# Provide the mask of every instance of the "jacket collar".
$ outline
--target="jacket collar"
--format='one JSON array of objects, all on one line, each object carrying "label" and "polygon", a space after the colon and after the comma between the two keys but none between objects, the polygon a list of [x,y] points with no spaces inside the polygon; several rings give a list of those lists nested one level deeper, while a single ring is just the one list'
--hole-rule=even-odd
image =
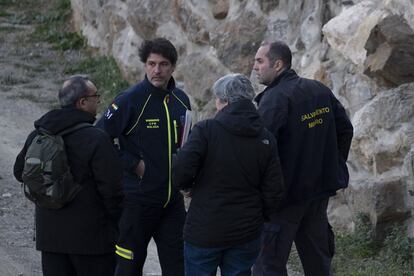
[{"label": "jacket collar", "polygon": [[256,96],[254,100],[257,103],[259,103],[261,99],[266,92],[267,91],[276,86],[283,80],[290,80],[298,77],[297,73],[292,69],[287,69],[289,70],[284,70],[281,74],[274,79],[271,84],[264,89],[264,91],[263,91]]},{"label": "jacket collar", "polygon": [[160,96],[162,98],[164,98],[167,94],[171,94],[171,92],[173,92],[176,87],[174,78],[172,76],[170,79],[167,86],[167,89],[164,89],[156,87],[149,81],[146,75],[143,81],[143,82],[145,86],[151,93],[152,94]]},{"label": "jacket collar", "polygon": [[34,122],[35,129],[43,128],[54,134],[61,132],[63,130],[78,124],[81,123],[88,123],[93,124],[95,120],[95,116],[89,113],[79,109],[72,107],[63,107],[65,108],[55,109],[50,111],[45,114],[39,119]]}]

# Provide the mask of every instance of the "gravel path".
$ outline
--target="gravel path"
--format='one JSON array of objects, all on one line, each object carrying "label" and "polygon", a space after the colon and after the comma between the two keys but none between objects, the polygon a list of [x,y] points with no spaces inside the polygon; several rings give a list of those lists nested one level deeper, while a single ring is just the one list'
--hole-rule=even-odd
[{"label": "gravel path", "polygon": [[[13,16],[0,17],[0,170],[0,276],[30,275],[35,276],[41,275],[40,254],[35,249],[35,244],[33,240],[34,225],[33,204],[23,196],[20,183],[14,179],[12,171],[15,158],[22,147],[27,136],[33,130],[33,122],[57,103],[56,93],[64,79],[63,71],[65,64],[82,58],[82,52],[67,52],[63,54],[55,51],[46,43],[35,43],[30,39],[30,35],[34,30],[34,26],[20,24],[15,21],[24,10],[7,9],[3,11]],[[144,269],[145,275],[161,275],[155,245],[151,243],[149,249],[147,261]]]},{"label": "gravel path", "polygon": [[[57,104],[56,94],[64,78],[63,72],[65,64],[82,58],[82,52],[67,52],[63,54],[55,51],[46,43],[35,43],[30,39],[30,35],[34,30],[34,26],[18,24],[15,19],[25,10],[5,9],[11,16],[0,16],[0,276],[24,276],[28,275],[35,276],[42,275],[40,264],[40,254],[35,249],[35,244],[33,240],[34,225],[33,204],[24,197],[20,183],[15,180],[12,171],[15,158],[22,147],[27,136],[33,130],[33,121]],[[161,275],[155,244],[151,241],[148,251],[147,261],[144,267],[144,275]],[[295,272],[288,275],[297,275]]]},{"label": "gravel path", "polygon": [[32,45],[25,43],[28,35],[32,30],[32,26],[13,25],[6,22],[0,22],[0,134],[0,264],[0,275],[4,276],[13,275],[41,275],[39,252],[34,250],[33,233],[34,222],[33,211],[33,205],[23,196],[20,184],[13,178],[12,167],[16,156],[22,146],[27,135],[33,128],[33,120],[42,114],[54,99],[53,95],[57,85],[50,81],[56,72],[53,67],[48,68],[40,63],[45,55],[50,55],[48,51],[43,49],[44,45]]}]

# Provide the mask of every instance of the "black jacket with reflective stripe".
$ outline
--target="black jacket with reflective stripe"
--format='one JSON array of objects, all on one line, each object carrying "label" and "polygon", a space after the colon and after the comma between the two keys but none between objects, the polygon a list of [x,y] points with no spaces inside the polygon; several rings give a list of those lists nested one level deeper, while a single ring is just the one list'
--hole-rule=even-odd
[{"label": "black jacket with reflective stripe", "polygon": [[349,177],[346,162],[353,134],[353,127],[341,103],[336,99],[331,90],[316,80],[301,78],[292,70],[286,70],[279,76],[260,94],[255,99],[258,104],[258,110],[266,126],[276,137],[278,144],[279,154],[287,190],[287,197],[284,204],[288,204],[320,197],[334,195],[338,189],[347,187]]},{"label": "black jacket with reflective stripe", "polygon": [[[190,103],[186,94],[175,86],[175,82],[172,77],[166,90],[154,87],[145,76],[143,81],[131,87],[117,96],[97,124],[107,132],[113,139],[117,138],[119,142],[120,152],[124,170],[124,182],[125,204],[132,204],[143,203],[153,206],[164,206],[176,198],[181,198],[180,193],[171,186],[171,159],[180,144],[186,110],[190,110]],[[135,174],[134,170],[141,158],[145,163],[145,172],[142,179]]]}]

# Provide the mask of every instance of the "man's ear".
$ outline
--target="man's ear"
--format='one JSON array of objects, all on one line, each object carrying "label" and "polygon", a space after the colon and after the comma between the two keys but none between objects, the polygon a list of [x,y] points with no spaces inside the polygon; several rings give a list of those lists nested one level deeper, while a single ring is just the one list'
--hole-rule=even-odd
[{"label": "man's ear", "polygon": [[86,99],[87,98],[81,98],[76,101],[76,105],[75,105],[77,109],[82,109],[83,105],[84,106]]},{"label": "man's ear", "polygon": [[275,62],[273,68],[277,71],[275,72],[279,72],[284,68],[284,64],[282,60],[278,59]]}]

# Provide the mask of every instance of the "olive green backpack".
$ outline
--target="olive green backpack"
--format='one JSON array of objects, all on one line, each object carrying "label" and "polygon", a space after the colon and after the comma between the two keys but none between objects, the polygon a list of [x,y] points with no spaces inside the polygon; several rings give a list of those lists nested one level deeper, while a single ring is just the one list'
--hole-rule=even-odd
[{"label": "olive green backpack", "polygon": [[52,134],[44,129],[38,129],[36,135],[28,147],[25,157],[24,169],[22,174],[24,195],[30,200],[41,207],[52,209],[59,209],[72,200],[80,190],[81,186],[75,182],[71,173],[68,162],[63,136],[79,129],[92,126],[92,124],[86,123],[81,123],[56,134]]}]

